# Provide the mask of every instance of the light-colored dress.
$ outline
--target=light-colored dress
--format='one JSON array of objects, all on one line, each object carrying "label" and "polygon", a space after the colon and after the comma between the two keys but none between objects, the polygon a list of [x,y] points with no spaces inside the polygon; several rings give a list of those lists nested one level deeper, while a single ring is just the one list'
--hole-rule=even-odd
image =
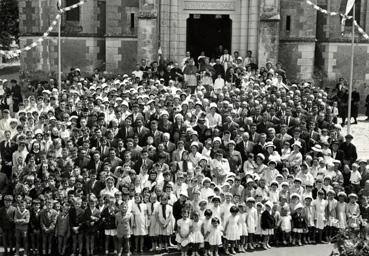
[{"label": "light-colored dress", "polygon": [[168,236],[172,235],[174,226],[173,223],[173,213],[172,208],[169,204],[165,205],[165,215],[164,217],[163,210],[163,206],[161,203],[158,207],[157,218],[159,225],[159,235]]},{"label": "light-colored dress", "polygon": [[327,225],[331,227],[338,227],[338,222],[336,208],[337,210],[337,200],[335,199],[331,200],[328,200],[328,207],[327,205],[328,211],[328,223]]},{"label": "light-colored dress", "polygon": [[200,244],[204,242],[204,237],[202,233],[201,232],[201,228],[203,223],[200,219],[198,222],[193,222],[192,225],[192,231],[190,235],[190,241],[195,244]]},{"label": "light-colored dress", "polygon": [[160,204],[159,202],[155,202],[154,204],[150,203],[148,203],[147,208],[148,208],[149,224],[149,233],[148,231],[149,236],[153,236],[151,237],[158,236],[160,233],[160,226],[158,221],[157,218],[158,206],[159,208]]},{"label": "light-colored dress", "polygon": [[261,220],[261,218],[262,212],[257,212],[256,224],[255,234],[258,235],[262,235]]},{"label": "light-colored dress", "polygon": [[248,236],[248,231],[246,223],[247,213],[245,212],[241,213],[240,212],[239,217],[238,226],[239,236]]},{"label": "light-colored dress", "polygon": [[211,226],[210,231],[208,238],[208,241],[211,246],[215,246],[216,245],[218,246],[222,244],[222,234],[221,227],[219,224],[217,227]]},{"label": "light-colored dress", "polygon": [[346,202],[341,202],[343,203],[338,202],[337,205],[337,211],[338,223],[338,227],[341,229],[345,229],[347,226],[346,207]]},{"label": "light-colored dress", "polygon": [[287,215],[285,216],[281,216],[281,220],[280,225],[281,231],[288,233],[291,232],[292,228],[292,224],[291,223],[292,219],[291,215]]},{"label": "light-colored dress", "polygon": [[134,217],[134,225],[135,225],[132,231],[135,236],[142,236],[147,235],[148,231],[147,227],[148,227],[147,209],[147,205],[143,203],[138,204],[134,203],[132,209],[132,213]]},{"label": "light-colored dress", "polygon": [[209,242],[209,236],[208,234],[207,236],[208,232],[210,232],[212,226],[211,223],[211,219],[206,219],[206,216],[205,219],[203,221],[204,236],[204,240],[205,242]]},{"label": "light-colored dress", "polygon": [[240,239],[240,234],[238,229],[239,215],[232,215],[228,217],[227,222],[225,222],[226,227],[225,232],[225,238],[228,240],[232,241],[236,241]]},{"label": "light-colored dress", "polygon": [[[191,243],[190,235],[189,237],[191,227],[192,225],[192,220],[188,218],[186,219],[180,219],[177,221],[177,225],[179,229],[179,233],[178,231],[176,237],[176,242],[182,246],[186,246],[190,243]],[[187,238],[182,238],[185,237]]]},{"label": "light-colored dress", "polygon": [[316,224],[315,228],[320,229],[324,229],[326,220],[325,213],[326,208],[328,203],[327,202],[326,200],[322,199],[323,200],[317,199],[313,201],[313,205],[315,210],[315,216]]},{"label": "light-colored dress", "polygon": [[252,207],[253,208],[248,208],[247,212],[247,216],[246,221],[247,225],[248,233],[254,234],[256,231],[256,224],[258,217],[256,208]]}]

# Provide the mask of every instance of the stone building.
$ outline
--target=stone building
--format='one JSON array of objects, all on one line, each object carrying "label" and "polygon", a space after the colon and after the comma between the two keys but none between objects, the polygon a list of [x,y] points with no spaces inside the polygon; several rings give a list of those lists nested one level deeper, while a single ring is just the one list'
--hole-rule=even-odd
[{"label": "stone building", "polygon": [[[350,57],[350,33],[352,22],[347,21],[343,37],[341,31],[340,17],[323,15],[317,12],[303,0],[90,0],[80,7],[64,14],[62,18],[62,68],[65,73],[73,66],[91,72],[95,67],[112,72],[130,72],[141,59],[156,60],[159,48],[164,58],[180,62],[188,49],[195,57],[203,49],[210,56],[220,44],[232,51],[238,51],[242,57],[250,49],[260,65],[264,65],[266,61],[281,62],[292,79],[309,79],[313,76],[324,81],[335,81],[342,76],[348,78]],[[19,0],[20,18],[21,46],[31,43],[44,33],[57,13],[56,0]],[[22,54],[22,69],[52,71],[57,70],[57,35],[55,31],[40,46]],[[363,88],[369,76],[369,43],[358,34],[355,56],[355,82]],[[356,0],[357,13],[356,18],[365,30],[369,31],[369,2],[365,0]],[[347,0],[315,0],[319,6],[332,11],[344,11]],[[62,0],[64,6],[72,5],[79,0]]]}]

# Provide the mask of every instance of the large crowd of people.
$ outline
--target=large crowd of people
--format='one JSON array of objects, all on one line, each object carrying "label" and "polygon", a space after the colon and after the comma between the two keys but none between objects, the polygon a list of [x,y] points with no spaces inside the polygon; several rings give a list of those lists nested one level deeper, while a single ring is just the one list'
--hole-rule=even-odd
[{"label": "large crowd of people", "polygon": [[[60,90],[54,79],[37,82],[30,97],[25,97],[21,86],[14,80],[1,80],[0,152],[1,156],[0,189],[0,228],[5,254],[42,255],[89,255],[104,254],[129,255],[133,253],[163,252],[177,247],[183,255],[219,255],[219,247],[226,255],[280,246],[300,246],[304,244],[328,243],[339,230],[350,229],[366,239],[368,232],[369,162],[365,159],[359,159],[350,133],[343,137],[340,131],[347,121],[348,89],[342,78],[333,90],[327,90],[307,81],[291,81],[280,63],[257,66],[251,52],[243,59],[237,52],[230,54],[226,49],[217,58],[209,59],[205,53],[195,60],[188,51],[181,63],[160,61],[148,63],[143,59],[131,74],[117,74],[113,77],[97,70],[91,76],[82,76],[79,68],[74,68],[64,80]],[[352,116],[356,122],[360,95],[354,91],[352,97]]]}]

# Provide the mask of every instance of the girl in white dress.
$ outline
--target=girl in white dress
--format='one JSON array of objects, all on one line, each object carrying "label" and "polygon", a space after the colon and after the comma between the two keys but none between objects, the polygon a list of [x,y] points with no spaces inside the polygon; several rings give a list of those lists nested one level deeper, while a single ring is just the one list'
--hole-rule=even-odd
[{"label": "girl in white dress", "polygon": [[249,197],[246,202],[247,206],[247,216],[246,220],[248,235],[248,247],[250,250],[254,250],[254,237],[256,230],[256,222],[258,217],[257,215],[257,211],[254,205],[255,205],[255,200],[253,197]]},{"label": "girl in white dress", "polygon": [[222,231],[219,218],[215,217],[213,217],[211,221],[211,227],[209,232],[208,239],[211,251],[214,256],[219,256],[218,249],[219,247],[222,243]]},{"label": "girl in white dress", "polygon": [[187,255],[188,245],[191,241],[190,239],[190,235],[192,228],[192,221],[189,217],[189,212],[187,209],[183,209],[182,214],[182,218],[177,221],[177,227],[176,242],[180,245],[181,251],[181,256],[185,256]]},{"label": "girl in white dress", "polygon": [[315,227],[317,231],[318,235],[318,241],[316,242],[322,243],[323,241],[323,229],[325,228],[326,220],[326,212],[327,202],[324,198],[324,191],[320,190],[317,192],[318,196],[313,202],[313,207],[315,215]]},{"label": "girl in white dress", "polygon": [[239,204],[239,216],[238,228],[240,235],[240,241],[239,248],[239,252],[245,252],[246,249],[247,251],[247,246],[248,232],[246,222],[247,217],[246,206],[245,204]]},{"label": "girl in white dress", "polygon": [[133,221],[133,234],[135,237],[135,247],[137,251],[142,252],[143,252],[144,236],[148,234],[148,215],[147,206],[144,202],[143,204],[140,194],[135,194],[134,201],[135,199],[135,201],[132,207]]},{"label": "girl in white dress", "polygon": [[159,232],[159,224],[156,217],[158,209],[159,205],[161,204],[157,201],[157,197],[155,193],[150,194],[150,201],[147,206],[148,210],[149,224],[150,222],[148,233],[152,243],[152,247],[149,251],[154,251],[157,249]]},{"label": "girl in white dress", "polygon": [[231,214],[224,223],[224,231],[225,235],[224,236],[226,240],[225,254],[228,255],[229,253],[231,254],[235,254],[235,250],[236,243],[240,238],[240,234],[238,230],[238,226],[239,218],[238,212],[239,210],[237,206],[233,206],[229,209]]},{"label": "girl in white dress", "polygon": [[204,243],[205,255],[210,255],[210,249],[209,240],[209,236],[212,224],[211,225],[212,216],[212,212],[210,209],[206,209],[204,213],[204,218],[201,229],[204,237]]},{"label": "girl in white dress", "polygon": [[262,244],[262,240],[261,240],[263,233],[262,235],[261,220],[261,216],[264,210],[264,207],[262,203],[261,202],[257,202],[259,203],[256,203],[257,216],[256,220],[255,224],[256,223],[255,235],[257,235],[257,239],[256,243],[257,247],[260,247]]},{"label": "girl in white dress", "polygon": [[169,243],[169,239],[173,232],[173,211],[172,207],[168,203],[169,196],[167,194],[163,194],[161,198],[161,203],[158,208],[157,215],[157,220],[159,224],[159,233],[161,241],[159,247],[159,249],[161,249],[163,245],[165,249],[167,252]]},{"label": "girl in white dress", "polygon": [[346,208],[346,204],[347,205],[345,201],[346,201],[347,196],[345,192],[339,192],[338,195],[337,211],[338,221],[338,228],[342,230],[346,228],[347,226]]},{"label": "girl in white dress", "polygon": [[193,221],[192,224],[192,230],[190,236],[190,240],[192,243],[192,250],[194,254],[194,256],[199,256],[199,254],[198,252],[200,247],[204,242],[204,237],[201,231],[202,226],[203,222],[200,219],[199,213],[195,211],[195,212],[192,213],[192,217]]},{"label": "girl in white dress", "polygon": [[282,232],[282,241],[283,245],[286,245],[290,243],[291,239],[292,224],[291,223],[292,220],[291,215],[290,215],[288,206],[286,207],[282,207],[281,210],[281,216],[279,225]]}]

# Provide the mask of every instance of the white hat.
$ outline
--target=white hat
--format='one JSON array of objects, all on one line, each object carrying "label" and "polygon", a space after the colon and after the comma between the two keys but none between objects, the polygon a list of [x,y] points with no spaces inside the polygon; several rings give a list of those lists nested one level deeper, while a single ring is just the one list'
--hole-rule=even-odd
[{"label": "white hat", "polygon": [[300,203],[299,203],[295,206],[294,210],[300,209],[305,207]]}]

